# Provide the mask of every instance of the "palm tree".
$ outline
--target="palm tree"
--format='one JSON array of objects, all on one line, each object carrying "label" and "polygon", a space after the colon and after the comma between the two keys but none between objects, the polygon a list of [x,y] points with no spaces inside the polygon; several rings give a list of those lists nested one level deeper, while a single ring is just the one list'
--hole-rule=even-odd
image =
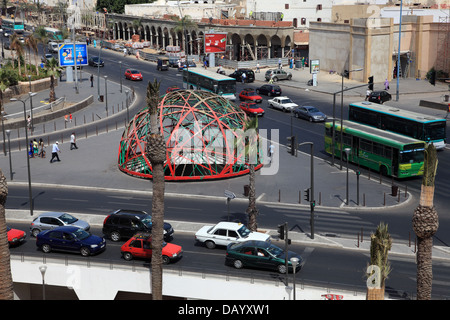
[{"label": "palm tree", "polygon": [[[199,27],[198,26],[192,19],[190,15],[186,15],[181,17],[181,20],[178,16],[174,16],[170,18],[176,22],[176,26],[175,26],[173,31],[177,33],[182,32],[184,36],[184,50],[186,55],[188,55],[187,44],[188,46],[188,41],[187,37],[188,33],[188,30],[195,30]],[[180,15],[181,13],[181,8],[180,10]]]},{"label": "palm tree", "polygon": [[151,163],[152,168],[153,184],[152,215],[152,230],[151,234],[152,240],[151,284],[152,290],[152,298],[155,300],[162,300],[162,255],[164,224],[164,196],[165,188],[164,165],[166,158],[166,145],[163,137],[160,133],[158,123],[158,115],[160,99],[160,83],[155,79],[153,83],[149,81],[147,89],[147,102],[148,112],[150,119],[151,130],[147,137],[146,153]]},{"label": "palm tree", "polygon": [[[385,286],[385,282],[391,270],[390,264],[388,261],[388,253],[392,246],[392,240],[390,235],[388,231],[388,224],[380,223],[376,230],[375,234],[371,234],[370,257],[370,265],[374,265],[378,267],[380,272],[380,287],[367,287],[367,300],[384,300]],[[369,273],[368,276],[372,276],[372,273]]]},{"label": "palm tree", "polygon": [[48,35],[44,27],[45,26],[41,26],[37,27],[34,33],[35,38],[36,38],[38,43],[42,43],[43,47],[44,55],[44,57],[47,49],[46,43],[47,44],[49,40],[49,39]]},{"label": "palm tree", "polygon": [[19,76],[22,74],[21,69],[21,60],[23,57],[24,48],[22,43],[17,35],[18,34],[12,34],[10,37],[10,43],[11,49],[16,51],[17,55],[18,67],[18,72]]},{"label": "palm tree", "polygon": [[8,190],[6,179],[1,170],[0,171],[0,253],[0,300],[14,300],[13,283],[10,262],[10,256],[9,245],[7,237],[6,223],[5,214],[5,203],[7,198]]},{"label": "palm tree", "polygon": [[412,220],[413,224],[413,228],[417,236],[418,241],[416,262],[417,260],[417,300],[430,300],[432,287],[432,247],[433,241],[432,237],[437,231],[439,224],[438,215],[433,203],[436,171],[438,162],[436,149],[433,144],[428,144],[425,153],[424,173],[422,181],[419,206],[415,209]]},{"label": "palm tree", "polygon": [[246,210],[248,217],[248,226],[249,230],[253,231],[257,231],[257,223],[256,218],[260,211],[256,207],[255,177],[255,165],[257,164],[258,156],[258,120],[256,116],[252,119],[247,118],[247,120],[244,124],[244,134],[240,137],[238,137],[238,145],[243,146],[245,153],[245,158],[248,159],[249,173],[249,204]]},{"label": "palm tree", "polygon": [[[31,34],[27,36],[25,42],[29,48],[29,49],[33,51],[34,55],[34,62],[36,70],[36,74],[39,75],[39,69],[37,60],[38,50],[38,43],[36,37],[32,34]],[[30,66],[31,64],[31,53],[30,55]]]},{"label": "palm tree", "polygon": [[54,58],[45,61],[46,62],[45,67],[47,75],[50,76],[50,87],[49,102],[52,102],[56,100],[55,89],[55,76],[59,78],[61,71],[59,65],[56,59]]}]

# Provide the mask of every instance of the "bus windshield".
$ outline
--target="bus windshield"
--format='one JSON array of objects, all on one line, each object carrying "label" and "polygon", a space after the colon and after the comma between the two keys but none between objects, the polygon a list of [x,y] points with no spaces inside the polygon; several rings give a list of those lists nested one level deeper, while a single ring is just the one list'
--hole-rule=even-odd
[{"label": "bus windshield", "polygon": [[218,90],[217,94],[231,93],[235,93],[236,91],[236,82],[232,80],[228,81],[220,81],[218,84]]},{"label": "bus windshield", "polygon": [[445,128],[446,124],[445,122],[434,122],[430,123],[425,124],[425,133],[424,135],[425,141],[441,139],[446,139],[446,132]]}]

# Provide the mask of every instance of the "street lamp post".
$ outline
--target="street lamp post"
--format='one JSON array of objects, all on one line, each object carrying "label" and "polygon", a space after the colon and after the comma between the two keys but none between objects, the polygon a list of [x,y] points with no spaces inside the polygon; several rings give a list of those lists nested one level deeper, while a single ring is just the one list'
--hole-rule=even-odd
[{"label": "street lamp post", "polygon": [[130,91],[128,90],[125,91],[126,95],[126,101],[127,117],[127,125],[128,125],[130,120],[129,119],[129,95]]},{"label": "street lamp post", "polygon": [[296,268],[297,264],[298,266],[299,260],[297,257],[296,257],[289,258],[293,268],[293,300],[296,300],[296,284],[295,280]]},{"label": "street lamp post", "polygon": [[30,116],[31,120],[30,124],[31,128],[30,127],[30,132],[33,133],[33,108],[32,97],[36,95],[37,94],[30,91],[29,93],[30,101]]},{"label": "street lamp post", "polygon": [[40,271],[42,276],[42,290],[43,300],[46,300],[45,291],[45,275],[47,267],[46,265],[41,265],[39,268]]},{"label": "street lamp post", "polygon": [[109,78],[105,75],[104,77],[105,81],[105,105],[106,113],[108,113],[108,103],[107,88],[107,78]]},{"label": "street lamp post", "polygon": [[[28,152],[28,148],[25,148],[26,155],[27,161],[28,176],[29,194],[30,211],[30,215],[33,216],[33,204],[32,195],[31,180],[30,165]],[[28,142],[28,133],[27,126],[26,107],[25,102],[19,99],[15,98],[11,98],[10,101],[19,101],[23,104],[24,112],[24,125],[26,140],[26,145]]]},{"label": "street lamp post", "polygon": [[10,139],[10,135],[11,131],[10,130],[6,130],[6,132],[8,139],[8,147],[9,159],[10,173],[10,177],[11,181],[13,180],[12,163],[11,154]]},{"label": "street lamp post", "polygon": [[1,111],[1,119],[3,135],[3,146],[4,154],[6,157],[6,149],[5,132],[4,120],[5,112],[3,111]]},{"label": "street lamp post", "polygon": [[345,202],[347,206],[349,203],[349,157],[351,150],[350,148],[345,148],[346,160],[347,164],[346,181],[346,200]]},{"label": "street lamp post", "polygon": [[124,92],[122,90],[122,61],[119,61],[120,71],[120,93]]}]

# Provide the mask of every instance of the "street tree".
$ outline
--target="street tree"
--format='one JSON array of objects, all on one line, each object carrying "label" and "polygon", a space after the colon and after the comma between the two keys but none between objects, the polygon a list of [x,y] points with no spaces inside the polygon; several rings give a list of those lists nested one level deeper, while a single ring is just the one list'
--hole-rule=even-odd
[{"label": "street tree", "polygon": [[50,78],[50,85],[49,102],[52,102],[56,100],[55,87],[55,77],[59,77],[61,73],[61,72],[58,61],[54,58],[53,58],[51,59],[46,60],[45,66],[46,74],[51,77]]},{"label": "street tree", "polygon": [[433,144],[428,144],[425,151],[424,173],[422,181],[419,205],[414,211],[412,222],[418,240],[416,262],[417,260],[417,300],[430,300],[432,288],[432,254],[433,236],[437,231],[439,225],[438,214],[433,204],[435,184],[435,179],[438,161],[436,149]]},{"label": "street tree", "polygon": [[163,262],[162,257],[162,252],[164,237],[164,199],[165,187],[164,164],[166,157],[166,144],[163,136],[160,132],[158,118],[160,99],[160,83],[155,79],[153,83],[149,81],[147,88],[147,97],[146,97],[148,112],[150,119],[150,132],[147,133],[147,138],[146,155],[150,161],[152,168],[153,186],[152,209],[152,230],[151,234],[152,240],[151,286],[152,290],[152,296],[153,300],[162,300],[162,266]]},{"label": "street tree", "polygon": [[8,188],[5,176],[4,176],[2,171],[0,169],[0,300],[14,300],[13,284],[10,261],[10,256],[9,245],[7,235],[5,211],[5,205],[7,197],[8,192]]}]

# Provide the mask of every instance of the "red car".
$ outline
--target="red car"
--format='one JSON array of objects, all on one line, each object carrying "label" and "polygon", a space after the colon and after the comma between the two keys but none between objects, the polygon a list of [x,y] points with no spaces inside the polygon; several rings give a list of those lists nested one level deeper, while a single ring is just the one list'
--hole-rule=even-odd
[{"label": "red car", "polygon": [[166,90],[166,94],[173,91],[182,90],[177,86],[175,85],[170,87]]},{"label": "red car", "polygon": [[13,229],[7,226],[7,234],[9,245],[12,246],[17,245],[25,241],[26,235],[26,234],[24,231],[16,229]]},{"label": "red car", "polygon": [[125,77],[126,79],[138,81],[139,80],[143,80],[143,78],[142,73],[135,69],[126,69],[125,72]]},{"label": "red car", "polygon": [[[152,255],[151,242],[151,233],[139,232],[141,233],[137,233],[124,244],[122,245],[121,250],[122,255],[124,259],[128,261],[136,258],[151,259]],[[162,255],[163,263],[166,264],[181,258],[182,254],[182,247],[174,244],[164,242],[162,250]]]},{"label": "red car", "polygon": [[256,103],[252,102],[241,102],[239,106],[247,115],[263,116],[265,112],[263,108],[259,107]]},{"label": "red car", "polygon": [[261,103],[262,101],[262,97],[257,94],[254,89],[245,89],[240,92],[239,97],[241,101],[252,101],[256,103]]}]

